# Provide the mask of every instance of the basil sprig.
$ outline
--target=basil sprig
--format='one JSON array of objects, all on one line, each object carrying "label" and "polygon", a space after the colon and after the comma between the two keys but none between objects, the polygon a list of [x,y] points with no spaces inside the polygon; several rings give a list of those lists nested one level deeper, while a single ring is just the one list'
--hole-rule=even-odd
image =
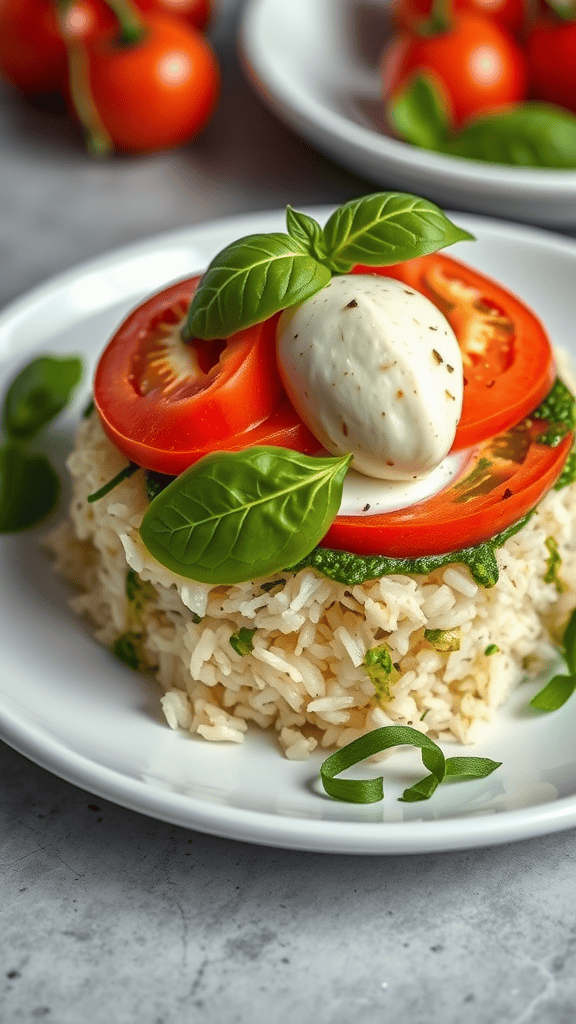
[{"label": "basil sprig", "polygon": [[425,76],[416,76],[401,93],[387,103],[388,120],[400,137],[414,145],[458,157],[508,165],[563,169],[576,168],[576,115],[553,104],[534,101],[519,103],[501,111],[479,116],[470,120],[457,132],[451,128],[445,101],[433,80]]},{"label": "basil sprig", "polygon": [[563,657],[569,673],[561,673],[554,676],[530,701],[530,706],[544,712],[550,712],[559,709],[572,695],[576,688],[576,609],[572,614],[567,625],[563,639]]},{"label": "basil sprig", "polygon": [[473,235],[455,226],[433,202],[407,193],[385,192],[371,195],[343,204],[331,216],[323,229],[312,217],[287,207],[287,234],[278,232],[244,237],[222,250],[210,263],[193,298],[183,333],[183,340],[224,338],[266,319],[284,308],[300,303],[322,289],[330,281],[332,274],[347,272],[355,264],[386,266],[432,252],[458,241],[472,239]]},{"label": "basil sprig", "polygon": [[140,535],[146,547],[159,562],[174,573],[202,582],[217,584],[232,584],[271,575],[307,554],[325,534],[340,506],[344,477],[353,456],[318,458],[276,447],[262,446],[235,452],[214,452],[201,459],[173,481],[151,503],[140,526]]},{"label": "basil sprig", "polygon": [[30,449],[40,432],[64,409],[81,378],[83,362],[77,357],[40,356],[30,362],[13,379],[7,390],[2,411],[2,426],[7,439],[0,447],[0,534],[22,530],[44,519],[56,504],[59,490],[59,478],[49,460],[41,453]]},{"label": "basil sprig", "polygon": [[431,773],[405,790],[399,799],[403,802],[416,802],[428,799],[432,796],[439,784],[446,780],[483,778],[491,774],[501,763],[487,758],[467,757],[457,757],[446,759],[440,747],[424,734],[408,726],[386,726],[372,731],[358,738],[330,755],[321,765],[320,776],[325,791],[331,796],[342,801],[367,804],[381,801],[384,796],[383,777],[358,780],[340,779],[335,776],[369,757],[395,746],[408,745],[421,749],[423,764]]}]

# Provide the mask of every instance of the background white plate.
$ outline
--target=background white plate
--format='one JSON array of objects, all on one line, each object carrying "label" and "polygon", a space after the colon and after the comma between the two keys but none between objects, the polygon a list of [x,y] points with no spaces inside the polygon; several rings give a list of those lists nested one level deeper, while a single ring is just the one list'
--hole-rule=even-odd
[{"label": "background white plate", "polygon": [[576,225],[576,171],[512,167],[444,156],[386,137],[381,106],[378,61],[389,26],[385,0],[246,0],[239,39],[242,62],[251,82],[272,111],[319,149],[346,166],[385,187],[415,192],[448,206],[550,226],[567,227]]},{"label": "background white plate", "polygon": [[[1,539],[0,737],[38,764],[96,794],[159,819],[219,835],[270,845],[343,853],[426,852],[492,844],[559,830],[576,824],[576,749],[574,743],[574,701],[547,718],[524,710],[536,686],[522,687],[499,716],[489,740],[472,751],[504,762],[501,768],[486,780],[442,786],[428,803],[405,805],[396,801],[403,787],[423,774],[417,752],[396,753],[386,764],[386,799],[380,804],[358,807],[329,800],[316,783],[322,753],[301,764],[285,760],[273,736],[252,731],[242,746],[215,745],[169,730],[159,713],[159,690],[153,682],[128,670],[91,639],[89,629],[67,610],[68,587],[53,577],[37,542],[42,530]],[[0,313],[0,383],[2,390],[19,365],[38,352],[84,353],[90,378],[96,358],[119,319],[145,295],[168,282],[202,269],[221,247],[243,234],[283,229],[285,216],[280,212],[222,221],[173,233],[118,251],[50,281]],[[576,283],[576,244],[545,232],[452,213],[454,219],[478,237],[475,243],[460,243],[449,250],[520,293],[544,319],[554,340],[576,353],[573,330]],[[88,384],[53,436],[53,454],[60,461],[70,444],[74,424],[88,395]],[[331,210],[323,208],[309,210],[322,224]]]}]

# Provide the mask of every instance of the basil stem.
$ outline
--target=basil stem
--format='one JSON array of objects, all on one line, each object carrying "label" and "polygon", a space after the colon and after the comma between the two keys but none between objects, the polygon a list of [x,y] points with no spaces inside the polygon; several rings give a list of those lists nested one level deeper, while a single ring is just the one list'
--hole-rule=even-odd
[{"label": "basil stem", "polygon": [[231,584],[273,575],[310,551],[326,533],[340,506],[344,478],[352,457],[316,458],[278,447],[262,446],[235,452],[215,452],[202,458],[165,488],[151,503],[142,520],[140,535],[146,547],[159,562],[174,573],[202,582],[217,584]]},{"label": "basil stem", "polygon": [[337,779],[337,775],[368,757],[395,746],[409,745],[421,749],[423,764],[431,773],[404,791],[400,801],[405,802],[415,802],[431,798],[438,785],[448,777],[452,779],[482,778],[490,774],[502,764],[486,758],[451,758],[446,761],[440,747],[424,734],[408,726],[386,726],[367,733],[333,753],[321,764],[320,775],[324,790],[334,798],[353,803],[374,803],[384,799],[383,777],[359,780]]},{"label": "basil stem", "polygon": [[99,500],[110,492],[126,479],[127,479],[140,469],[137,463],[131,462],[126,466],[117,474],[96,491],[88,495],[86,499],[88,503],[93,503]]}]

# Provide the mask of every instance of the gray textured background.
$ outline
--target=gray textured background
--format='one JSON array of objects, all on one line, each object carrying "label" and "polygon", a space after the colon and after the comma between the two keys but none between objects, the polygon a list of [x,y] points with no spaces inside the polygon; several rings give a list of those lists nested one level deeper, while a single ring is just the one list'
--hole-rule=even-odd
[{"label": "gray textured background", "polygon": [[[137,1024],[308,1022],[335,1024],[410,1021],[414,1024],[573,1024],[576,1017],[576,834],[572,831],[519,844],[456,854],[387,858],[318,855],[255,847],[191,833],[113,806],[49,775],[6,747],[0,745],[0,1021],[66,1024]],[[242,78],[235,54],[236,0],[222,2],[211,34],[223,66],[223,93],[217,116],[201,138],[178,152],[141,158],[117,158],[104,165],[91,162],[65,116],[27,106],[8,87],[0,89],[0,301],[2,305],[50,275],[117,246],[159,232],[229,214],[293,205],[340,202],[372,190],[374,185],[348,173],[313,151],[267,112]]]}]

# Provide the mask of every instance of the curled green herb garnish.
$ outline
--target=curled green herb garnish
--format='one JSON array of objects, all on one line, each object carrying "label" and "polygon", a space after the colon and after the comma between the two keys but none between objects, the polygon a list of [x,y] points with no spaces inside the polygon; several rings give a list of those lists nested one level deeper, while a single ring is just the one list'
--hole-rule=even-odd
[{"label": "curled green herb garnish", "polygon": [[0,533],[14,532],[30,527],[46,517],[56,505],[60,486],[58,476],[47,457],[30,449],[38,434],[64,409],[80,379],[82,372],[82,361],[76,357],[41,356],[33,360],[16,375],[8,387],[2,411],[2,423],[7,439],[0,447]]},{"label": "curled green herb garnish", "polygon": [[96,491],[87,496],[88,503],[92,503],[98,501],[109,493],[125,480],[132,476],[140,467],[135,462],[131,462],[111,479]]},{"label": "curled green herb garnish", "polygon": [[193,298],[183,333],[184,340],[222,338],[260,322],[287,307],[302,302],[322,289],[335,273],[343,273],[360,263],[372,266],[386,266],[436,251],[457,241],[473,239],[472,235],[454,225],[435,204],[426,199],[408,193],[382,192],[343,204],[331,216],[323,229],[312,217],[287,207],[287,232],[245,236],[222,250],[210,263]]},{"label": "curled green herb garnish", "polygon": [[339,510],[344,478],[351,460],[349,455],[336,458],[316,458],[278,447],[262,446],[235,452],[215,452],[201,459],[178,477],[153,500],[143,518],[140,533],[145,546],[160,563],[175,573],[201,582],[229,584],[270,576],[282,570],[286,563],[301,557],[323,537]]},{"label": "curled green herb garnish", "polygon": [[544,712],[550,712],[559,709],[570,697],[576,688],[576,609],[569,619],[563,638],[563,656],[568,672],[556,674],[530,701],[530,706]]},{"label": "curled green herb garnish", "polygon": [[229,642],[238,655],[245,656],[249,654],[253,651],[253,638],[257,629],[242,627],[230,635]]},{"label": "curled green herb garnish", "polygon": [[352,780],[336,778],[339,774],[365,759],[392,747],[407,745],[422,749],[422,762],[430,774],[405,790],[400,800],[404,802],[416,802],[430,798],[440,783],[447,779],[469,779],[486,777],[502,764],[486,758],[451,758],[446,760],[440,747],[425,735],[407,726],[386,726],[372,731],[358,738],[332,754],[321,764],[320,775],[322,784],[328,795],[343,801],[363,804],[378,802],[384,798],[383,778]]}]

